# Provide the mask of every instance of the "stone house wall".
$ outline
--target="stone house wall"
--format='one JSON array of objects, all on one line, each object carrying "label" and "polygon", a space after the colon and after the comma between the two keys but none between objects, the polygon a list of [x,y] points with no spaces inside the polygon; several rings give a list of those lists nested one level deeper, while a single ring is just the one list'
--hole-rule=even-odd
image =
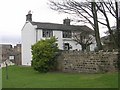
[{"label": "stone house wall", "polygon": [[79,72],[88,73],[92,73],[107,72],[111,72],[116,71],[118,67],[117,67],[118,65],[117,64],[118,60],[117,62],[118,58],[118,52],[89,52],[85,53],[78,51],[63,51],[58,57],[57,59],[58,63],[58,70],[64,72],[76,72],[81,73]]}]

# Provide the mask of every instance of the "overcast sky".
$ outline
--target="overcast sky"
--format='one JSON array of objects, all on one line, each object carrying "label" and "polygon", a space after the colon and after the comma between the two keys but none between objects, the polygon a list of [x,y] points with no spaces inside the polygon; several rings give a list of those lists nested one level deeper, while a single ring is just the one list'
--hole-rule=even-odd
[{"label": "overcast sky", "polygon": [[21,42],[21,30],[25,23],[26,19],[26,15],[30,9],[32,12],[32,17],[33,21],[42,22],[61,23],[60,24],[64,23],[63,22],[63,19],[68,18],[66,17],[71,18],[69,15],[65,14],[59,14],[58,12],[54,11],[49,8],[49,5],[47,5],[48,1],[49,0],[0,0],[0,40],[1,38],[0,43],[9,43],[13,44]]}]

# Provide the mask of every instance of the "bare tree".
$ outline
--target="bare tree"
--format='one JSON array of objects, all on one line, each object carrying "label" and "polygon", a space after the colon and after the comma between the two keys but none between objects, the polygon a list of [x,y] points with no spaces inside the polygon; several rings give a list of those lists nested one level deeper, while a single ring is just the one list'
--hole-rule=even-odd
[{"label": "bare tree", "polygon": [[96,5],[98,9],[103,15],[106,21],[106,24],[103,25],[107,26],[110,36],[110,42],[112,42],[113,43],[115,47],[117,47],[117,43],[115,37],[111,28],[110,24],[107,14],[108,10],[109,12],[112,16],[116,18],[116,10],[114,9],[113,2],[110,0],[108,1],[110,2],[105,2],[102,0],[104,2],[100,2],[96,3]]},{"label": "bare tree", "polygon": [[[91,2],[88,0],[85,1],[87,2],[83,2],[71,0],[62,0],[62,2],[58,2],[51,0],[50,1],[50,5],[51,9],[61,12],[67,13],[71,15],[77,15],[78,19],[77,21],[79,22],[90,23],[94,30],[95,30],[95,34],[97,45],[99,49],[103,49],[102,48],[99,32],[99,25],[97,23],[101,24],[107,27],[110,35],[110,41],[113,42],[114,46],[118,48],[119,46],[120,48],[120,44],[118,42],[119,38],[117,41],[116,39],[111,28],[108,14],[113,16],[116,20],[117,24],[116,27],[117,25],[117,32],[119,37],[120,33],[120,30],[118,28],[119,24],[118,26],[119,21],[118,14],[118,4],[117,0],[108,0],[106,1],[102,0],[98,0],[101,2],[94,2],[95,0],[92,0],[93,2]],[[101,19],[104,19],[104,23],[97,15],[99,11],[99,14],[102,14],[103,18]]]},{"label": "bare tree", "polygon": [[84,32],[78,33],[77,32],[73,34],[73,39],[76,43],[77,41],[77,44],[80,44],[82,48],[82,51],[85,51],[87,48],[88,47],[92,44],[94,43],[94,37],[87,32]]},{"label": "bare tree", "polygon": [[120,40],[119,38],[120,36],[120,25],[119,27],[120,23],[120,18],[119,14],[120,10],[119,12],[120,8],[119,6],[118,8],[118,5],[120,2],[115,1],[117,2],[115,2],[116,12],[116,31],[117,29],[116,34],[117,40],[118,44],[117,42],[118,48],[120,51],[120,42],[119,44]]},{"label": "bare tree", "polygon": [[95,2],[91,2],[92,13],[94,17],[93,19],[94,23],[94,27],[96,40],[98,48],[98,50],[102,50],[102,45],[100,41],[99,29],[98,20],[97,11],[96,7],[96,3]]},{"label": "bare tree", "polygon": [[98,20],[97,15],[97,11],[95,7],[94,9],[95,5],[95,4],[90,2],[87,0],[85,1],[87,2],[80,2],[72,0],[62,0],[62,2],[56,2],[52,0],[50,0],[50,4],[49,4],[51,9],[61,12],[67,13],[73,15],[77,15],[78,18],[79,16],[78,22],[80,21],[91,24],[91,25],[95,31],[95,36],[98,48],[100,50],[102,49],[102,45],[100,39],[99,31],[98,22],[102,24],[105,24],[99,21]]}]

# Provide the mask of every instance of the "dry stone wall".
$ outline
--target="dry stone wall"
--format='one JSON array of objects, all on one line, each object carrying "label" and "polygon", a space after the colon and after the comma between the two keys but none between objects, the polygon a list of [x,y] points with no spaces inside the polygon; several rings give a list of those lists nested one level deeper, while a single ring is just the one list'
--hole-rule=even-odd
[{"label": "dry stone wall", "polygon": [[118,56],[118,52],[89,52],[85,53],[77,51],[63,51],[60,55],[57,60],[58,62],[58,70],[64,72],[76,72],[81,73],[79,72],[88,73],[92,73],[107,72],[111,72],[116,71],[118,67],[117,66]]}]

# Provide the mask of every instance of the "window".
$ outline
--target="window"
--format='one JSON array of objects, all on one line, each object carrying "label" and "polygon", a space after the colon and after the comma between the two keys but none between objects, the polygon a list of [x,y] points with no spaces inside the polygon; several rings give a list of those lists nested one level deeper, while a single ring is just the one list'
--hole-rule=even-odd
[{"label": "window", "polygon": [[53,35],[53,31],[51,30],[44,29],[43,32],[43,37],[52,37]]},{"label": "window", "polygon": [[14,56],[9,56],[9,60],[14,60]]},{"label": "window", "polygon": [[71,38],[72,36],[72,35],[71,31],[63,31],[63,38]]}]

